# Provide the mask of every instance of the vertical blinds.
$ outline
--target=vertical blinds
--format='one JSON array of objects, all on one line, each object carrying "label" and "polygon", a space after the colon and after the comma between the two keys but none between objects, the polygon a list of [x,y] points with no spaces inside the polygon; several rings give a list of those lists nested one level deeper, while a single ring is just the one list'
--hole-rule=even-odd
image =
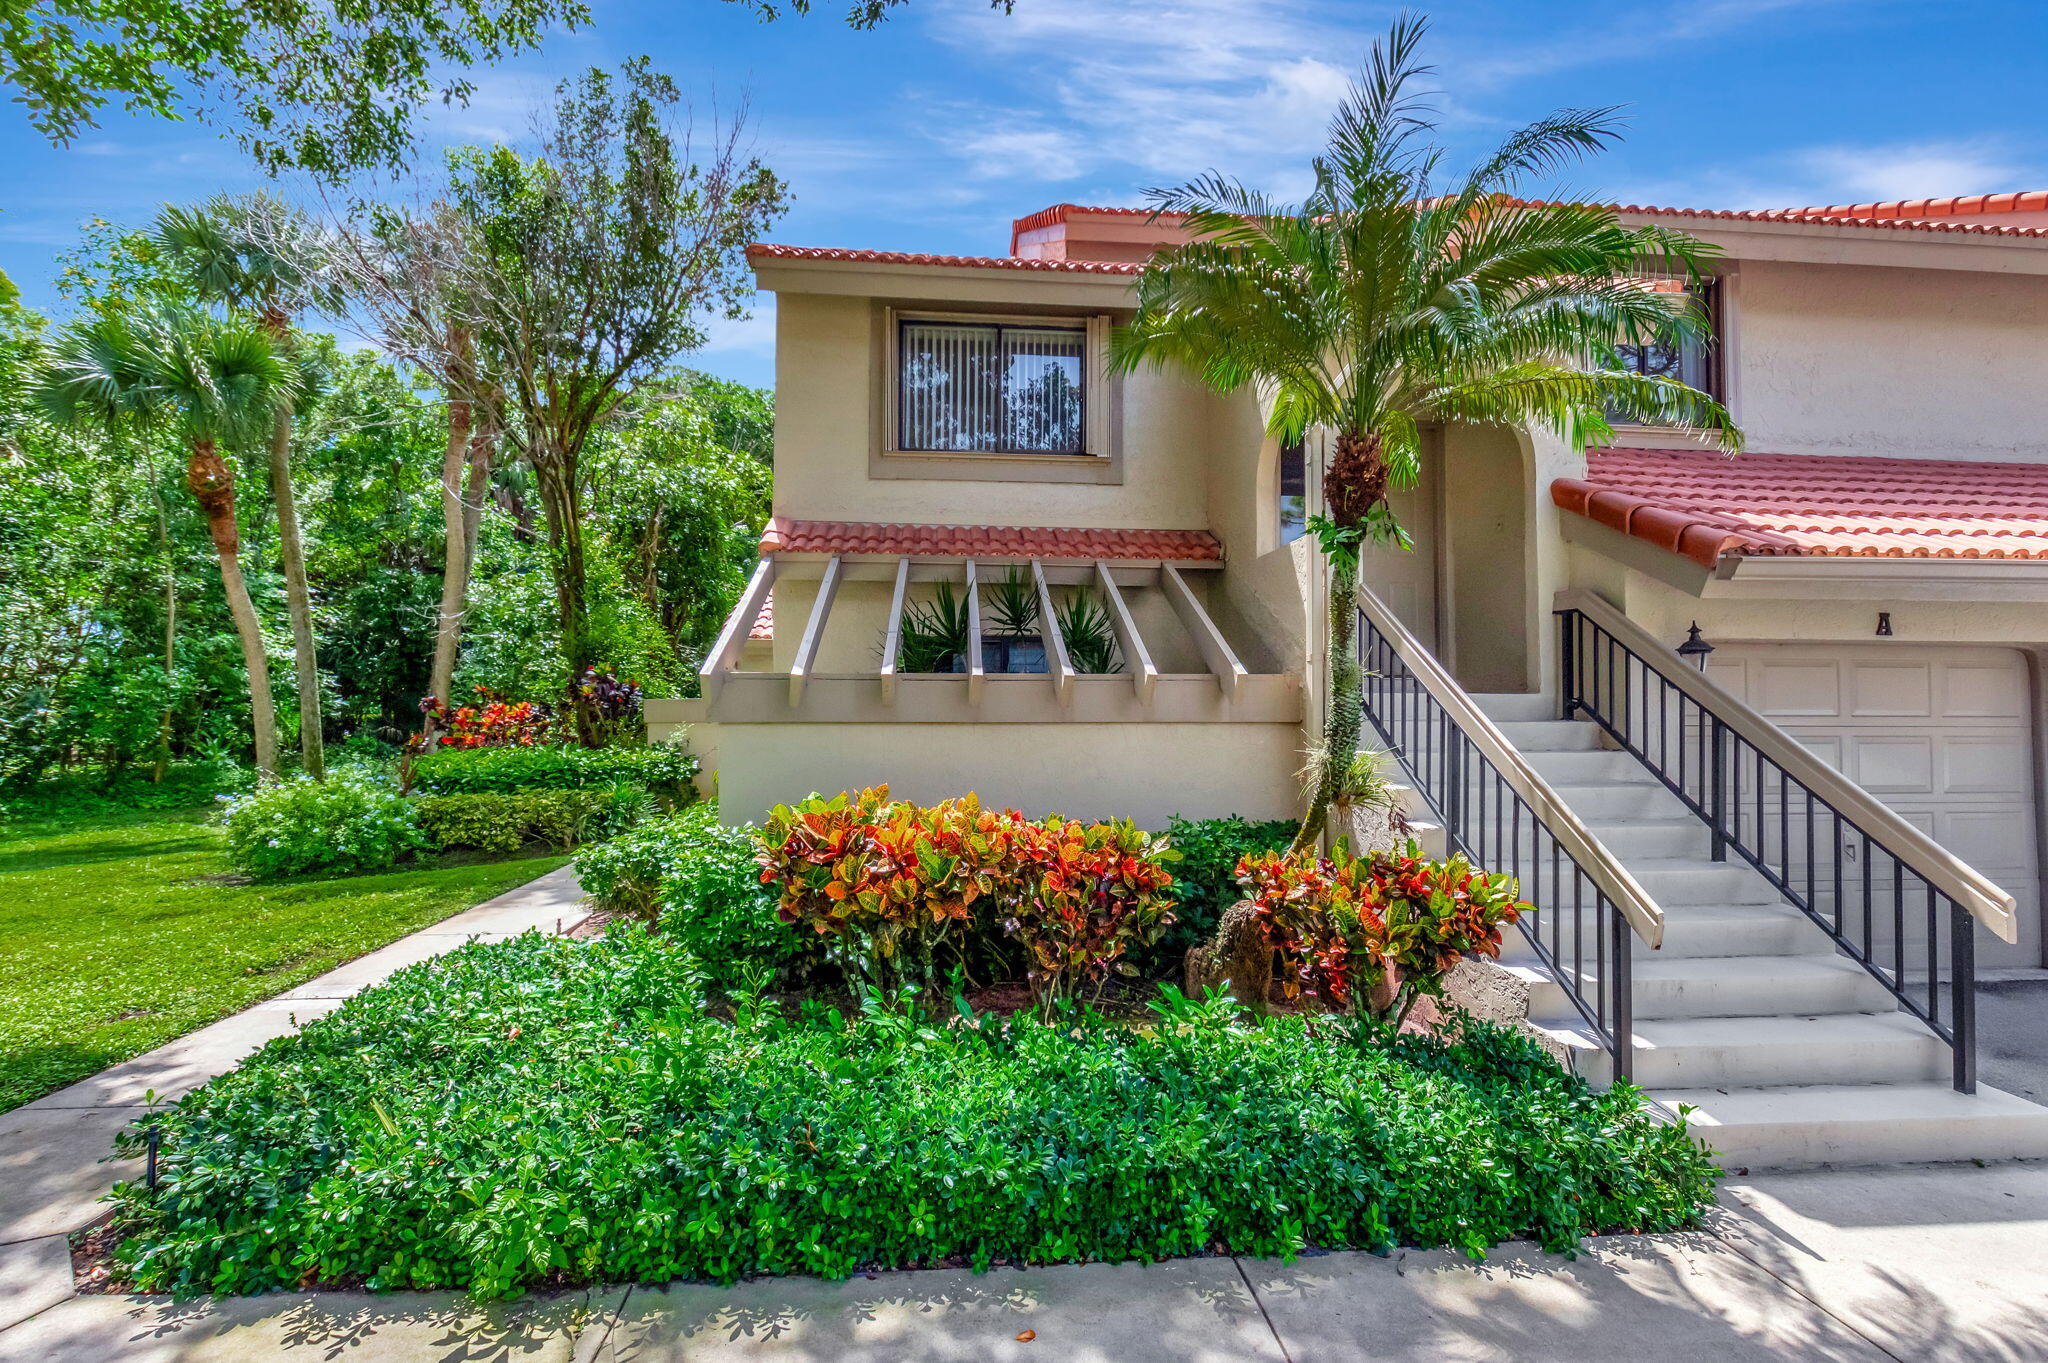
[{"label": "vertical blinds", "polygon": [[900,342],[900,447],[905,449],[1015,453],[1084,453],[1083,376],[1086,332],[1077,328],[938,322],[904,322]]}]

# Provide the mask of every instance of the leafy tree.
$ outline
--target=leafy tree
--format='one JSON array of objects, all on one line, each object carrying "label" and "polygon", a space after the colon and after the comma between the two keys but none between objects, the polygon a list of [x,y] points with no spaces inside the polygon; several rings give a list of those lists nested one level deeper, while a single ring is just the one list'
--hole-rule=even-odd
[{"label": "leafy tree", "polygon": [[[477,343],[490,352],[503,385],[506,428],[532,472],[549,539],[563,653],[571,677],[595,663],[589,594],[585,446],[634,384],[657,375],[677,354],[701,344],[706,315],[741,316],[751,285],[743,250],[783,209],[784,186],[763,164],[739,155],[737,123],[701,166],[665,120],[680,96],[671,81],[637,58],[614,76],[595,68],[561,86],[540,127],[539,154],[530,160],[507,148],[462,151],[453,159],[452,201],[475,228],[483,249],[466,259],[458,291],[475,310]],[[579,727],[591,738],[590,716],[579,701]]]},{"label": "leafy tree", "polygon": [[[218,196],[195,208],[166,206],[157,217],[153,235],[161,253],[201,300],[252,311],[281,356],[292,353],[292,315],[309,307],[339,304],[325,267],[329,249],[306,216],[265,193],[240,198]],[[277,403],[268,442],[268,476],[276,513],[293,639],[303,770],[317,780],[325,776],[321,691],[312,612],[292,469],[293,403],[287,391]]]},{"label": "leafy tree", "polygon": [[187,445],[186,484],[205,517],[247,672],[257,767],[269,778],[278,775],[274,713],[262,629],[240,566],[241,544],[235,504],[235,473],[222,451],[267,432],[276,408],[292,391],[295,375],[258,324],[235,316],[219,318],[194,309],[162,309],[88,317],[60,333],[37,396],[50,418],[62,425],[119,435],[161,423],[177,430]]},{"label": "leafy tree", "polygon": [[1707,428],[1734,450],[1741,436],[1720,404],[1679,382],[1599,368],[1615,345],[1704,333],[1705,320],[1685,295],[1645,288],[1644,271],[1695,273],[1708,247],[1675,230],[1622,226],[1610,210],[1585,204],[1528,202],[1513,196],[1524,183],[1597,151],[1617,135],[1613,109],[1564,110],[1514,133],[1463,177],[1447,178],[1418,82],[1431,73],[1416,57],[1425,22],[1403,17],[1370,52],[1363,75],[1336,112],[1306,200],[1285,206],[1215,173],[1150,195],[1159,211],[1182,214],[1194,241],[1157,254],[1139,280],[1136,316],[1112,336],[1112,363],[1125,373],[1146,364],[1184,367],[1221,392],[1254,387],[1270,400],[1269,435],[1290,442],[1319,426],[1335,433],[1324,482],[1326,509],[1310,525],[1330,566],[1330,711],[1310,765],[1308,805],[1295,845],[1313,844],[1351,770],[1362,723],[1361,678],[1353,644],[1359,548],[1367,541],[1406,543],[1385,496],[1417,477],[1424,422],[1550,427],[1579,446],[1613,436],[1608,414]]},{"label": "leafy tree", "polygon": [[0,69],[38,132],[62,146],[93,126],[107,105],[173,119],[189,114],[227,127],[266,170],[297,168],[330,178],[354,171],[403,168],[414,145],[414,115],[431,98],[462,103],[475,90],[466,70],[535,48],[549,27],[576,28],[591,17],[583,0],[476,0],[456,6],[437,0],[360,0],[328,6],[285,0],[14,0],[0,7]]}]

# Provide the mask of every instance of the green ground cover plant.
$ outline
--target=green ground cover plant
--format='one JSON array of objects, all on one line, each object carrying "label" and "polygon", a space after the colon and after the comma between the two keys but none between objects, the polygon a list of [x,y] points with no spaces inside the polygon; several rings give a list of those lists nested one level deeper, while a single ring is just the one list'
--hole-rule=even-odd
[{"label": "green ground cover plant", "polygon": [[1285,1257],[1309,1247],[1452,1246],[1475,1255],[1510,1237],[1566,1251],[1593,1230],[1666,1231],[1693,1225],[1710,1201],[1713,1172],[1683,1128],[1652,1121],[1628,1086],[1596,1094],[1525,1040],[1474,1023],[1445,1040],[1397,1038],[1361,1020],[1295,1016],[1250,1026],[1227,999],[1194,1005],[1167,992],[1146,1025],[1115,1025],[1072,1011],[1056,1021],[925,1012],[871,992],[851,1015],[815,1003],[790,1013],[745,996],[728,1022],[707,1011],[693,961],[677,942],[630,925],[588,942],[538,936],[471,945],[393,977],[150,1119],[161,1135],[161,1184],[118,1188],[122,1262],[142,1290],[238,1293],[358,1280],[373,1289],[463,1288],[494,1297],[540,1281],[657,1281],[793,1273],[842,1277],[871,1266],[1144,1260],[1214,1251]]},{"label": "green ground cover plant", "polygon": [[653,744],[592,749],[575,747],[498,747],[424,752],[411,760],[407,788],[416,794],[443,795],[599,788],[630,781],[667,801],[688,802],[699,759],[679,744]]},{"label": "green ground cover plant", "polygon": [[100,809],[18,820],[0,830],[0,1110],[11,1108],[292,987],[346,961],[554,869],[561,857],[528,858],[480,864],[420,864],[401,871],[336,879],[233,884],[223,833],[205,808],[121,813]]},{"label": "green ground cover plant", "polygon": [[1175,816],[1170,821],[1165,835],[1182,859],[1174,865],[1175,921],[1155,945],[1143,954],[1142,964],[1150,975],[1176,978],[1188,950],[1213,938],[1224,910],[1244,896],[1234,874],[1244,856],[1286,849],[1298,825],[1292,819],[1259,821],[1232,816],[1190,820]]}]

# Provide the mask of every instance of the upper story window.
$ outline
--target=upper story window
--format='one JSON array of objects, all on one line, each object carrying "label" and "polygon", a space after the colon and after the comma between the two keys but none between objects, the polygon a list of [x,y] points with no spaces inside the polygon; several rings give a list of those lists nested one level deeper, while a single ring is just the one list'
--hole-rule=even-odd
[{"label": "upper story window", "polygon": [[[1707,335],[1649,344],[1616,346],[1612,354],[1612,367],[1650,377],[1674,379],[1718,399],[1721,395],[1718,349],[1720,322],[1715,281],[1705,280],[1691,290],[1710,323]],[[1658,281],[1655,287],[1675,292],[1688,291],[1680,281]]]},{"label": "upper story window", "polygon": [[1278,505],[1279,543],[1286,544],[1300,538],[1305,532],[1307,513],[1305,444],[1299,440],[1282,445],[1279,454]]},{"label": "upper story window", "polygon": [[1043,455],[1087,453],[1087,331],[1084,322],[992,323],[904,319],[898,322],[898,449],[908,451]]}]

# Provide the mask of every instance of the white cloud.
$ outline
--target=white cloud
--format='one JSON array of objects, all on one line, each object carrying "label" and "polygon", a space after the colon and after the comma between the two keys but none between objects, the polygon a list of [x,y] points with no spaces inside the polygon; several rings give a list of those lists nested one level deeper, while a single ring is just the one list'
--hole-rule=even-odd
[{"label": "white cloud", "polygon": [[1618,197],[1632,201],[1687,207],[1758,209],[1801,207],[2037,189],[2048,177],[2037,162],[1992,139],[1855,144],[1831,144],[1792,149],[1762,157],[1745,164],[1679,180],[1640,182]]}]

